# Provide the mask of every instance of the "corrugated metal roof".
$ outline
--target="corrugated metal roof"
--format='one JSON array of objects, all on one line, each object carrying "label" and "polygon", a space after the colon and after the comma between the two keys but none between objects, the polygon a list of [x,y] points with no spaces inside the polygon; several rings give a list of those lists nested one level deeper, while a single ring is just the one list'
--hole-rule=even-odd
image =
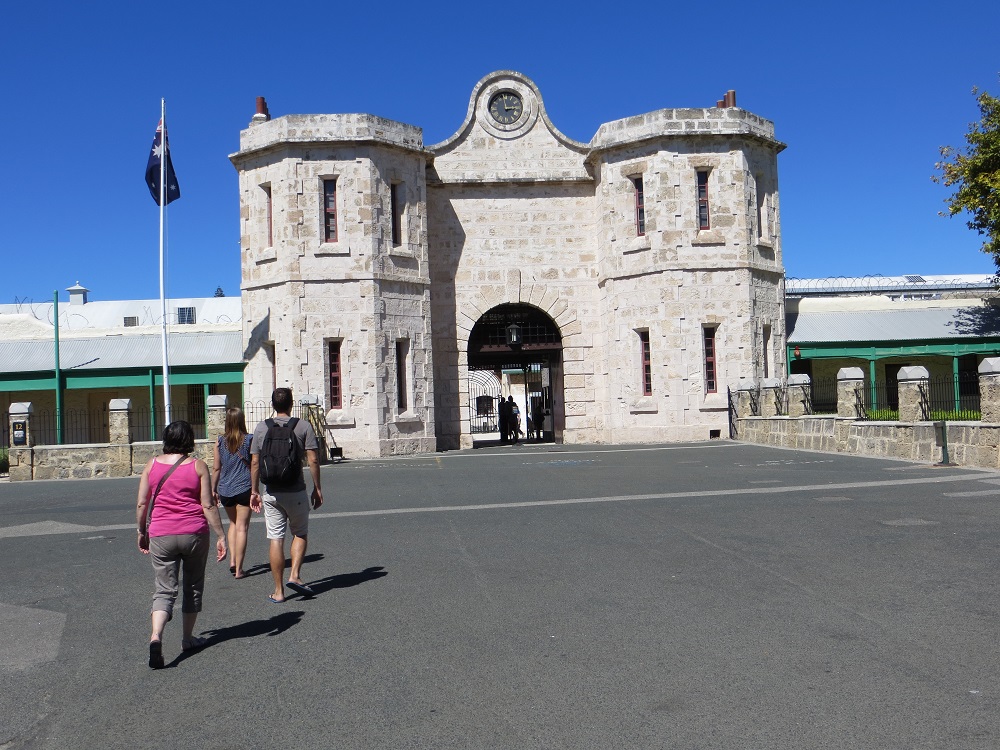
[{"label": "corrugated metal roof", "polygon": [[[60,341],[60,361],[62,369],[99,370],[146,367],[162,367],[161,338],[157,335],[122,335],[87,338],[70,338]],[[178,333],[168,335],[168,353],[170,366],[237,364],[243,361],[242,333],[238,331],[182,334]],[[54,363],[54,342],[50,340],[0,341],[0,372],[6,373],[52,371]]]},{"label": "corrugated metal roof", "polygon": [[938,339],[1000,337],[1000,309],[982,306],[969,306],[954,308],[935,308],[900,310],[869,310],[834,312],[790,311],[785,318],[789,344],[852,342],[899,341],[914,341]]}]

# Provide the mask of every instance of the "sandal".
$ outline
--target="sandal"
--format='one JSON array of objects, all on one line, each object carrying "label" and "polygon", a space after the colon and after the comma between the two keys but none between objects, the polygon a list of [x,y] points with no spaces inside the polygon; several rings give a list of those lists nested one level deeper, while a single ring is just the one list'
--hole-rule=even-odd
[{"label": "sandal", "polygon": [[151,669],[160,669],[164,668],[164,660],[162,652],[162,643],[159,641],[150,641],[149,646],[149,659],[148,664]]},{"label": "sandal", "polygon": [[204,648],[208,643],[207,639],[198,637],[193,637],[190,639],[182,640],[182,651],[187,652]]}]

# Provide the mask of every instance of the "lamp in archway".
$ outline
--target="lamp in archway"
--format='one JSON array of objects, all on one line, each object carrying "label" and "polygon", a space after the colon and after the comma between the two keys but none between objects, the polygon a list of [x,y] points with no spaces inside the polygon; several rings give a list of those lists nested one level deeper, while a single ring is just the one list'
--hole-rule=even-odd
[{"label": "lamp in archway", "polygon": [[508,345],[513,347],[522,345],[522,331],[520,326],[515,323],[512,323],[506,327],[506,340]]}]

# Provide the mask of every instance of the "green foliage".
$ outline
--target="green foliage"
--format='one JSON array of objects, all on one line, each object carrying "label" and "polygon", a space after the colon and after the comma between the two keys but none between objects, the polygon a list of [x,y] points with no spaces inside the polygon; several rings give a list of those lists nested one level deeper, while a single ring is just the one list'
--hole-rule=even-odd
[{"label": "green foliage", "polygon": [[882,408],[875,408],[873,409],[866,409],[866,413],[868,420],[875,421],[899,421],[899,413],[898,409]]},{"label": "green foliage", "polygon": [[9,473],[9,460],[8,449],[4,448],[0,448],[0,473],[4,474]]},{"label": "green foliage", "polygon": [[929,419],[933,421],[977,421],[981,420],[981,411],[977,410],[931,410]]},{"label": "green foliage", "polygon": [[986,237],[981,250],[992,255],[1000,275],[1000,99],[974,88],[972,94],[976,96],[982,119],[969,125],[969,131],[965,136],[967,144],[963,150],[945,146],[940,149],[942,160],[934,166],[942,173],[931,178],[935,181],[956,190],[946,201],[949,210],[944,215],[953,216],[964,211],[970,216],[967,226]]}]

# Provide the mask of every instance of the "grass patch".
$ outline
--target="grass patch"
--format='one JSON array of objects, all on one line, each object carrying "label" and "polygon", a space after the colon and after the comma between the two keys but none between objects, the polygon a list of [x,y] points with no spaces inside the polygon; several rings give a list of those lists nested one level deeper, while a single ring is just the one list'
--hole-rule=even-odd
[{"label": "grass patch", "polygon": [[930,414],[930,420],[935,421],[939,421],[943,420],[950,421],[977,421],[981,420],[981,411],[975,410],[932,410]]},{"label": "grass patch", "polygon": [[899,421],[899,413],[898,409],[867,409],[866,413],[868,420],[875,421]]}]

